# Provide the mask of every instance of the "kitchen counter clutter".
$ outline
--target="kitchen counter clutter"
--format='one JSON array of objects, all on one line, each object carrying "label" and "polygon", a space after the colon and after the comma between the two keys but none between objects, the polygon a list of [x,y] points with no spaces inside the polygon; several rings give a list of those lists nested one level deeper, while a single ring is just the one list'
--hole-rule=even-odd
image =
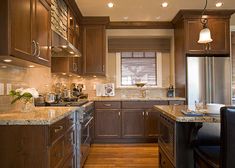
[{"label": "kitchen counter clutter", "polygon": [[149,101],[154,100],[152,101],[157,100],[167,100],[165,101],[174,100],[185,101],[186,99],[182,97],[148,97],[142,98],[142,97],[126,96],[116,96],[110,97],[112,96],[108,97],[109,96],[104,97],[100,96],[101,97],[94,97],[89,100],[96,101],[128,101],[126,100],[131,101]]},{"label": "kitchen counter clutter", "polygon": [[210,115],[198,116],[187,116],[185,115],[180,111],[185,110],[185,111],[190,108],[189,106],[185,105],[179,105],[177,106],[171,105],[169,106],[154,106],[155,109],[166,116],[177,122],[202,122],[215,123],[219,123],[220,121],[220,115],[214,115],[208,116]]},{"label": "kitchen counter clutter", "polygon": [[35,109],[31,112],[26,112],[26,113],[18,111],[12,111],[4,113],[0,113],[0,125],[50,125],[71,114],[78,110],[78,108],[74,107],[35,107]]}]

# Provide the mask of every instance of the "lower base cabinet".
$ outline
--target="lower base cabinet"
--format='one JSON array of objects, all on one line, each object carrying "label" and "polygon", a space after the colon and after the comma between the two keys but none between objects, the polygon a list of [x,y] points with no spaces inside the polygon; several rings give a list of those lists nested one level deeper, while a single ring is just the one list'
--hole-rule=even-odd
[{"label": "lower base cabinet", "polygon": [[159,152],[159,162],[160,168],[175,168],[171,163],[167,157],[161,149],[160,147]]},{"label": "lower base cabinet", "polygon": [[114,142],[118,143],[133,142],[157,142],[159,134],[159,112],[156,112],[153,108],[154,105],[183,104],[185,101],[176,101],[173,100],[169,101],[95,101],[95,135],[94,142],[101,143],[110,143]]},{"label": "lower base cabinet", "polygon": [[2,168],[75,168],[75,158],[76,160],[75,151],[75,116],[76,115],[72,114],[64,118],[51,125],[4,125],[0,126],[0,159]]}]

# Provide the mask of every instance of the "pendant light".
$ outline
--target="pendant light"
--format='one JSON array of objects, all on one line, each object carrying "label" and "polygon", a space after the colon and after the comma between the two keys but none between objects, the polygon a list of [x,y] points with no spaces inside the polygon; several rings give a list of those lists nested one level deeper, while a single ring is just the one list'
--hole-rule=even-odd
[{"label": "pendant light", "polygon": [[210,30],[207,25],[208,21],[206,17],[204,17],[204,15],[207,5],[207,0],[206,1],[205,6],[202,13],[201,22],[203,26],[203,29],[200,31],[198,43],[206,44],[211,42],[213,41],[211,37],[211,33]]}]

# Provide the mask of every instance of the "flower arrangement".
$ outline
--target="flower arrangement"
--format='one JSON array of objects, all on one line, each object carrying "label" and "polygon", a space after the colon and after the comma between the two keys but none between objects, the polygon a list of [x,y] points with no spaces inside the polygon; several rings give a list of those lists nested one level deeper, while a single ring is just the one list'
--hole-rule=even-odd
[{"label": "flower arrangement", "polygon": [[22,89],[24,88],[20,88],[15,90],[10,91],[10,96],[14,97],[14,98],[11,103],[12,104],[19,100],[23,100],[23,101],[25,104],[31,101],[33,97],[34,98],[38,98],[39,96],[39,95],[38,91],[34,88],[30,88]]}]

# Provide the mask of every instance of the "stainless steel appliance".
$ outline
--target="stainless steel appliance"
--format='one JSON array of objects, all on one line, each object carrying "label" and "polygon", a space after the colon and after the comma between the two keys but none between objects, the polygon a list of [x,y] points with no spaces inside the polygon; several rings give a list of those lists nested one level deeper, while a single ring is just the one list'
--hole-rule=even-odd
[{"label": "stainless steel appliance", "polygon": [[186,61],[187,63],[187,99],[189,105],[194,105],[196,101],[201,101],[206,104],[207,103],[214,103],[231,104],[231,81],[230,58],[228,57],[190,57],[188,56]]},{"label": "stainless steel appliance", "polygon": [[[93,135],[94,123],[93,124],[94,120],[94,107],[93,102],[89,102],[81,106],[82,112],[83,113],[77,113],[81,115],[79,116],[77,116],[77,122],[78,120],[81,122],[77,124],[80,125],[81,123],[81,139],[77,143],[79,144],[80,142],[80,148],[81,146],[80,153],[80,167],[84,167],[83,166],[86,160],[89,153],[90,148]],[[79,166],[77,163],[77,167]]]}]

